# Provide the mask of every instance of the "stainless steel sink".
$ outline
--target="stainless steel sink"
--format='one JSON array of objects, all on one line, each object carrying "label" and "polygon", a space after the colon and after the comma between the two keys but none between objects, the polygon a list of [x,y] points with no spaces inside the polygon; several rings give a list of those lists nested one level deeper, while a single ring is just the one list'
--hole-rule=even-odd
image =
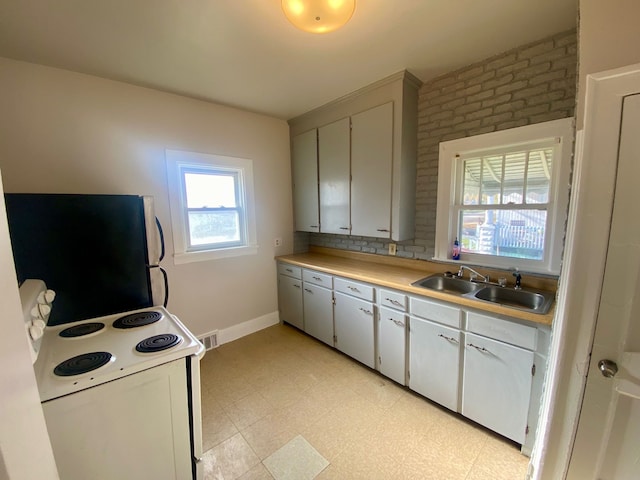
[{"label": "stainless steel sink", "polygon": [[525,290],[516,290],[512,288],[491,285],[481,288],[472,295],[477,299],[535,313],[545,314],[549,311],[550,307],[553,302],[554,296],[551,292],[537,292]]},{"label": "stainless steel sink", "polygon": [[501,305],[538,314],[547,314],[554,300],[553,292],[534,291],[523,289],[519,290],[509,287],[502,287],[498,285],[483,283],[478,283],[462,279],[455,276],[451,277],[440,274],[434,274],[412,283],[412,285],[431,290],[464,297],[469,299]]},{"label": "stainless steel sink", "polygon": [[417,286],[440,292],[460,295],[477,291],[483,286],[476,283],[455,277],[446,277],[441,274],[435,274],[412,283],[413,286]]}]

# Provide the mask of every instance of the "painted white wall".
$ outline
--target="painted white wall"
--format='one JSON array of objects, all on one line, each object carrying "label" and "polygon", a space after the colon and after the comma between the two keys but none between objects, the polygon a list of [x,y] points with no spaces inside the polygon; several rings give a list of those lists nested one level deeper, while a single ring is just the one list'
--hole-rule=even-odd
[{"label": "painted white wall", "polygon": [[7,367],[0,369],[0,479],[25,480],[37,479],[48,480],[58,480],[58,476],[41,405],[25,331],[6,217],[2,185],[2,178],[0,178],[0,323],[3,329],[0,338],[0,361]]},{"label": "painted white wall", "polygon": [[578,35],[579,33],[579,78],[577,108],[576,115],[577,129],[582,129],[584,111],[586,80],[586,75],[638,63],[640,63],[640,30],[637,23],[640,18],[640,2],[636,0],[580,0],[579,9],[580,13]]},{"label": "painted white wall", "polygon": [[[58,69],[0,58],[0,167],[4,173],[5,192],[142,194],[154,196],[156,213],[164,227],[168,254],[162,264],[168,272],[170,283],[169,308],[197,335],[267,316],[272,317],[277,310],[275,255],[290,253],[293,248],[293,224],[290,171],[289,130],[286,121],[180,96]],[[171,256],[173,250],[164,149],[184,150],[253,159],[258,246],[257,255],[174,266]],[[283,246],[273,247],[274,237],[283,237]]]},{"label": "painted white wall", "polygon": [[[602,272],[602,266],[596,263],[605,260],[589,251],[594,244],[579,238],[573,243],[573,235],[570,227],[565,248],[564,266],[560,281],[559,303],[554,334],[558,343],[558,350],[552,359],[554,370],[549,381],[542,419],[542,431],[532,460],[535,467],[534,478],[554,480],[564,478],[572,448],[577,419],[581,405],[585,376],[587,371],[593,326],[590,316],[593,310],[584,299],[599,298],[599,285],[591,286],[602,278],[591,278],[593,272]],[[640,31],[637,27],[637,21],[640,16],[640,3],[636,0],[580,0],[579,52],[579,85],[576,120],[578,133],[575,161],[582,162],[582,141],[588,146],[594,138],[585,138],[581,132],[585,124],[586,80],[588,75],[640,62]],[[598,188],[581,192],[581,172],[597,169],[599,161],[612,161],[613,157],[605,155],[595,155],[590,151],[585,163],[574,172],[571,217],[576,218],[594,213],[584,210],[587,204],[585,198],[612,198],[613,192],[600,182],[601,176],[596,174]],[[573,262],[595,265],[583,279],[570,278],[568,271]],[[585,280],[590,280],[589,289],[585,287]],[[607,203],[601,200],[600,207],[605,208]]]}]

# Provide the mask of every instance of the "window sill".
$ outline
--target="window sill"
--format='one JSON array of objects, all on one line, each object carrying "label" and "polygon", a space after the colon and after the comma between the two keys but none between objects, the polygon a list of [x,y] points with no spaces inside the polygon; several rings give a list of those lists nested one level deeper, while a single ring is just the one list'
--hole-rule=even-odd
[{"label": "window sill", "polygon": [[256,255],[258,251],[258,245],[251,245],[253,246],[248,246],[228,248],[213,250],[208,250],[178,253],[174,254],[174,264],[176,265],[227,258],[249,255]]}]

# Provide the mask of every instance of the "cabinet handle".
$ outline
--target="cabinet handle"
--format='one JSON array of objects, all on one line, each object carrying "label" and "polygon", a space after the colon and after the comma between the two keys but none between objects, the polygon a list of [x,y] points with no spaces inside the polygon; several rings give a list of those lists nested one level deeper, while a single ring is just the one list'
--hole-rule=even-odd
[{"label": "cabinet handle", "polygon": [[487,353],[493,355],[490,351],[483,347],[480,347],[475,345],[471,343],[469,343],[466,345],[474,348],[479,351],[483,353]]},{"label": "cabinet handle", "polygon": [[309,293],[313,293],[311,289],[305,288],[304,290]]},{"label": "cabinet handle", "polygon": [[385,298],[386,301],[391,302],[389,303],[399,306],[403,306],[401,307],[405,306],[400,302],[396,300],[388,298]]},{"label": "cabinet handle", "polygon": [[404,322],[394,319],[389,318],[389,320],[393,321],[396,325],[400,327],[404,327],[405,326]]},{"label": "cabinet handle", "polygon": [[362,311],[366,314],[369,315],[373,315],[373,313],[369,310],[366,309],[362,307],[361,307],[358,309]]},{"label": "cabinet handle", "polygon": [[377,229],[378,232],[389,232],[389,230],[387,229]]},{"label": "cabinet handle", "polygon": [[313,276],[312,278],[317,281],[322,281],[322,278],[321,277]]},{"label": "cabinet handle", "polygon": [[459,344],[459,341],[456,339],[452,337],[446,336],[442,334],[438,334],[438,336],[452,343]]},{"label": "cabinet handle", "polygon": [[318,228],[318,226],[316,225],[310,225],[309,228]]},{"label": "cabinet handle", "polygon": [[293,286],[296,288],[300,289],[302,287],[300,285],[294,284]]},{"label": "cabinet handle", "polygon": [[285,271],[292,273],[293,273],[293,270],[289,268],[286,268]]},{"label": "cabinet handle", "polygon": [[348,286],[346,287],[352,291],[360,293],[360,290],[356,287],[350,286]]},{"label": "cabinet handle", "polygon": [[348,230],[351,228],[347,227],[338,227],[342,230]]}]

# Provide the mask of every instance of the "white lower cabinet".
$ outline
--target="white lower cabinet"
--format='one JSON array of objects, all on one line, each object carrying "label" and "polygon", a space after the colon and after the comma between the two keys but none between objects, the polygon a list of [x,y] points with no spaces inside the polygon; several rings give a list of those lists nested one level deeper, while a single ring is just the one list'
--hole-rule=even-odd
[{"label": "white lower cabinet", "polygon": [[374,339],[374,327],[375,311],[373,302],[354,297],[335,291],[334,317],[335,321],[336,348],[341,351],[371,368],[375,368]]},{"label": "white lower cabinet", "polygon": [[378,366],[380,373],[400,384],[405,385],[406,359],[406,315],[402,312],[397,311],[384,307],[380,307],[378,317]]},{"label": "white lower cabinet", "polygon": [[281,274],[278,275],[278,290],[279,312],[280,320],[288,323],[304,331],[303,312],[302,280]]},{"label": "white lower cabinet", "polygon": [[534,362],[534,352],[525,349],[470,333],[464,333],[464,358],[462,400],[462,414],[496,432],[521,444],[525,441],[532,382],[532,370]]},{"label": "white lower cabinet", "polygon": [[461,340],[461,331],[433,322],[412,316],[410,320],[409,336],[410,342],[410,368],[409,387],[413,390],[438,403],[454,411],[458,411]]},{"label": "white lower cabinet", "polygon": [[309,283],[305,283],[303,289],[304,332],[331,346],[334,346],[333,304],[332,293],[330,289]]}]

